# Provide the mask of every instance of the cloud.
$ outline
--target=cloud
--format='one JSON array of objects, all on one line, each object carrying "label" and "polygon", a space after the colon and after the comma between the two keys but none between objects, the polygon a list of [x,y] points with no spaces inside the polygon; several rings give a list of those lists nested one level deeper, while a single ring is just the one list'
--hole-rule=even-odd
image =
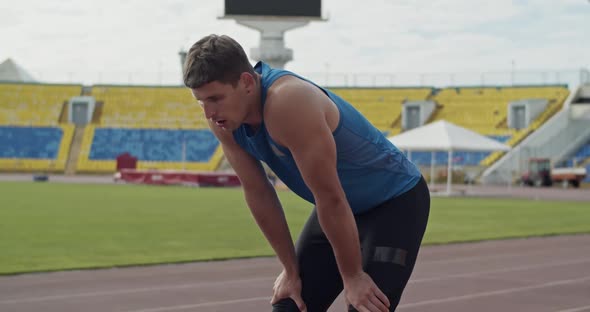
[{"label": "cloud", "polygon": [[[294,59],[286,68],[303,73],[380,73],[488,71],[510,69],[513,59],[520,68],[576,68],[588,65],[587,53],[590,49],[590,31],[586,22],[590,7],[586,0],[499,0],[486,2],[467,0],[366,0],[361,3],[350,0],[324,0],[323,7],[328,22],[312,22],[307,26],[287,32],[285,36],[286,45],[294,50]],[[204,1],[104,0],[100,2],[87,0],[51,2],[36,0],[21,0],[0,11],[0,58],[13,57],[26,68],[50,81],[71,79],[87,83],[104,82],[141,82],[176,81],[180,74],[178,51],[189,46],[203,36],[213,33],[227,34],[237,39],[249,54],[251,48],[258,46],[259,34],[230,20],[219,20],[223,7],[222,0]]]}]

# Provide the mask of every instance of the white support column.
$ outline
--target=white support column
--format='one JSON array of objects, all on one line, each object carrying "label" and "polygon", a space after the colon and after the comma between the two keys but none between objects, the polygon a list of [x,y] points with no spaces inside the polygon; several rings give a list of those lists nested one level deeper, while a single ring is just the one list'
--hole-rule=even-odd
[{"label": "white support column", "polygon": [[431,186],[434,186],[435,182],[435,176],[434,178],[435,172],[435,151],[431,151],[431,166],[430,171],[431,179],[430,177]]},{"label": "white support column", "polygon": [[285,47],[284,34],[287,30],[298,28],[307,25],[310,21],[305,19],[297,20],[270,20],[239,18],[236,22],[247,27],[260,31],[261,36],[259,47],[251,49],[251,58],[256,61],[263,61],[274,68],[284,68],[285,64],[293,59],[293,50]]},{"label": "white support column", "polygon": [[447,190],[447,195],[451,195],[452,174],[452,166],[453,162],[452,158],[453,156],[453,152],[454,151],[450,150],[448,152],[448,162],[447,183],[447,187],[446,192]]}]

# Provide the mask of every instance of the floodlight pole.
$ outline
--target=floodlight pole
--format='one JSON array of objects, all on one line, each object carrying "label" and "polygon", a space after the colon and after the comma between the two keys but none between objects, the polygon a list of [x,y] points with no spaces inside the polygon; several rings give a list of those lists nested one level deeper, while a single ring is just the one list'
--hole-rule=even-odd
[{"label": "floodlight pole", "polygon": [[183,67],[187,56],[187,51],[185,51],[181,49],[178,53],[180,58],[181,68]]}]

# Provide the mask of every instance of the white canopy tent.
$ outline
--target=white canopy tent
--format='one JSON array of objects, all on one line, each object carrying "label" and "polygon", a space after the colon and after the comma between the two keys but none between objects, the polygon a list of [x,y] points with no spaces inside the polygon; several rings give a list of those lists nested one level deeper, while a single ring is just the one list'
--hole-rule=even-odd
[{"label": "white canopy tent", "polygon": [[453,151],[507,151],[511,148],[506,145],[472,131],[458,126],[444,120],[440,120],[389,138],[392,143],[401,150],[406,150],[411,153],[413,151],[431,151],[433,160],[431,163],[431,174],[433,170],[434,151],[448,151],[447,193],[451,194],[452,165]]}]

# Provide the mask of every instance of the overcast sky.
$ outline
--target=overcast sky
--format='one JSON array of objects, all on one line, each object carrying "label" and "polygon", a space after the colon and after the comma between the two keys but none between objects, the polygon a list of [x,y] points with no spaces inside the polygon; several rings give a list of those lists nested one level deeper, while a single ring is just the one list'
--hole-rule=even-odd
[{"label": "overcast sky", "polygon": [[[294,59],[285,68],[314,77],[322,77],[315,73],[385,73],[384,77],[403,83],[405,73],[469,73],[519,70],[547,70],[547,80],[552,78],[550,71],[561,70],[564,77],[567,71],[590,66],[590,3],[586,0],[497,0],[489,1],[467,0],[323,0],[323,11],[328,22],[313,22],[304,27],[286,33],[286,46],[294,50]],[[0,0],[0,62],[10,57],[40,80],[91,83],[125,82],[134,83],[180,83],[180,65],[178,50],[187,48],[202,36],[213,33],[230,35],[238,40],[249,54],[251,48],[258,45],[259,33],[239,25],[235,21],[217,19],[223,12],[223,0],[103,0],[99,1],[81,0],[46,1],[36,0]]]}]

